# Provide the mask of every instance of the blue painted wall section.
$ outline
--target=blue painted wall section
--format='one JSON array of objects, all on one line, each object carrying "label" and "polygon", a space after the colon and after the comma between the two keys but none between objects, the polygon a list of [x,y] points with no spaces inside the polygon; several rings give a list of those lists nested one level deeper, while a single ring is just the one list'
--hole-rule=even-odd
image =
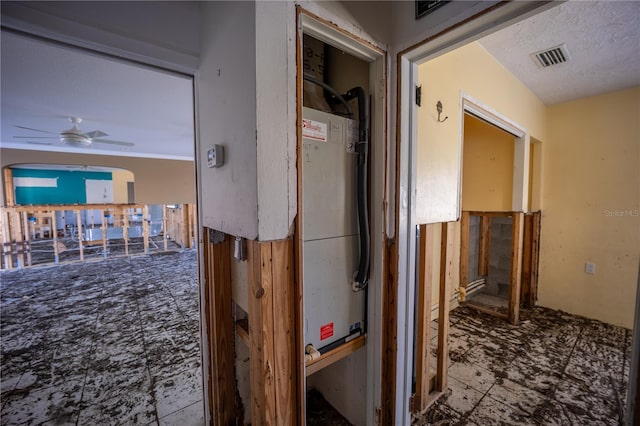
[{"label": "blue painted wall section", "polygon": [[13,177],[52,178],[57,178],[57,187],[15,187],[15,194],[16,204],[22,205],[37,204],[86,204],[86,191],[85,182],[87,179],[94,180],[112,180],[112,174],[109,172],[95,172],[52,170],[12,169]]}]

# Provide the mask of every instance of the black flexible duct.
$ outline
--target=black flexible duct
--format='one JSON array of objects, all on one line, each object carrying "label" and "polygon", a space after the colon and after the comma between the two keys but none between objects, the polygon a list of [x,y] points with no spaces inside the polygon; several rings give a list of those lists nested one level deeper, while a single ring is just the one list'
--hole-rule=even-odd
[{"label": "black flexible duct", "polygon": [[344,96],[345,100],[356,98],[358,105],[359,135],[359,139],[356,150],[358,156],[357,179],[357,193],[358,198],[357,202],[360,239],[360,258],[358,270],[354,282],[356,289],[362,289],[366,287],[368,282],[368,275],[370,259],[370,240],[368,214],[368,167],[367,163],[368,159],[368,127],[365,97],[365,93],[363,87],[356,87],[349,90]]},{"label": "black flexible duct", "polygon": [[350,118],[354,117],[353,116],[353,112],[347,101],[346,101],[342,95],[341,95],[330,86],[322,81],[315,78],[307,74],[303,75],[304,80],[308,81],[322,87],[324,89],[332,94],[334,98],[344,105]]}]

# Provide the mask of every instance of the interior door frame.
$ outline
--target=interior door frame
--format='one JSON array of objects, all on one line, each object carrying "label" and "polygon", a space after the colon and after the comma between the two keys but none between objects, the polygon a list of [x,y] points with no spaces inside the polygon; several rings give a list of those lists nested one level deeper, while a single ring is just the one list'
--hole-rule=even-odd
[{"label": "interior door frame", "polygon": [[[394,424],[410,424],[411,420],[412,368],[413,364],[414,312],[413,296],[415,292],[415,257],[416,197],[417,107],[415,101],[415,88],[418,84],[418,65],[545,10],[553,6],[553,2],[505,2],[486,10],[464,22],[452,26],[437,35],[399,52],[397,56],[398,72],[398,117],[397,152],[396,165],[398,172],[398,179],[396,191],[396,205],[397,213],[396,230],[398,253],[398,281],[397,308],[398,316],[396,325],[397,345],[396,384]],[[460,177],[457,200],[460,199]],[[458,217],[449,219],[458,221],[459,213]]]}]

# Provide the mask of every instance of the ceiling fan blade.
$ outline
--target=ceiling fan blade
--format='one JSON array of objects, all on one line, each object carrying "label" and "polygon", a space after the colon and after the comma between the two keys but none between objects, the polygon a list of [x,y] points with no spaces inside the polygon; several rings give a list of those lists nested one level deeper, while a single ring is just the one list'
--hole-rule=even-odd
[{"label": "ceiling fan blade", "polygon": [[128,142],[119,141],[103,139],[93,139],[93,142],[96,143],[110,144],[114,145],[130,147],[135,145],[134,143]]},{"label": "ceiling fan blade", "polygon": [[22,139],[58,139],[58,137],[54,136],[45,137],[37,136],[13,136],[13,138]]},{"label": "ceiling fan blade", "polygon": [[15,127],[22,129],[34,131],[40,132],[44,133],[57,134],[56,132],[47,131],[33,128],[22,126],[15,125]]},{"label": "ceiling fan blade", "polygon": [[104,136],[108,136],[108,134],[104,132],[97,130],[94,131],[85,133],[84,134],[84,135],[92,139],[99,138]]},{"label": "ceiling fan blade", "polygon": [[47,146],[54,145],[50,142],[42,142],[30,141],[26,141],[26,143],[38,145],[45,145]]}]

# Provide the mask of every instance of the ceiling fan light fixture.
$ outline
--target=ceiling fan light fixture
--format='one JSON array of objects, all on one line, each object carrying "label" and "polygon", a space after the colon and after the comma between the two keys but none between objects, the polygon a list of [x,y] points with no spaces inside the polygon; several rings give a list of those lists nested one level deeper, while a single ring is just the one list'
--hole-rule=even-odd
[{"label": "ceiling fan light fixture", "polygon": [[92,140],[84,135],[69,131],[65,131],[60,133],[60,141],[66,144],[73,145],[78,145],[87,146],[91,145]]}]

